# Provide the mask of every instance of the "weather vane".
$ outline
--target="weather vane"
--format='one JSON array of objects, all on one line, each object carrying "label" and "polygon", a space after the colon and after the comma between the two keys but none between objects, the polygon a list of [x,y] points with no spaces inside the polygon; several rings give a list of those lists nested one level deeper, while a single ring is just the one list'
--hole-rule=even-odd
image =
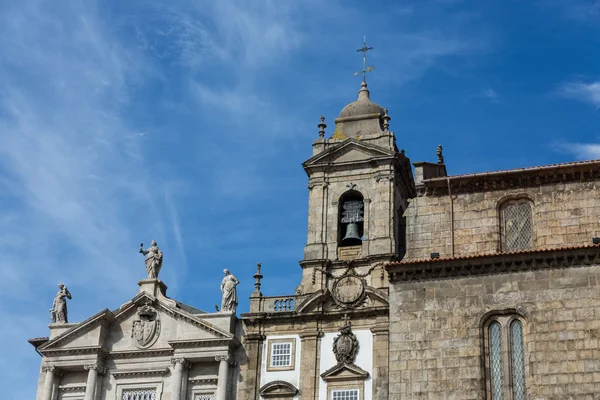
[{"label": "weather vane", "polygon": [[355,72],[353,76],[356,76],[362,73],[363,77],[363,80],[366,80],[366,73],[372,71],[375,67],[372,65],[368,67],[367,68],[366,61],[366,52],[373,49],[373,47],[367,47],[366,42],[366,37],[365,35],[363,43],[363,47],[359,49],[357,49],[357,52],[362,52],[363,54],[363,67],[362,71]]}]

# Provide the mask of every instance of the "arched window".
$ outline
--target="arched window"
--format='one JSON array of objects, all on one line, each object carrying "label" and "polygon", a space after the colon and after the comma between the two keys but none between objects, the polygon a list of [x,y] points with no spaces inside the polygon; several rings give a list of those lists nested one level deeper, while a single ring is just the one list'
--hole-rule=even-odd
[{"label": "arched window", "polygon": [[342,195],[339,200],[338,223],[338,246],[340,247],[361,245],[364,232],[364,199],[362,194],[355,190],[349,190]]},{"label": "arched window", "polygon": [[533,249],[533,235],[532,202],[528,199],[520,199],[518,200],[511,200],[503,203],[500,209],[501,213],[502,251],[513,251]]},{"label": "arched window", "polygon": [[526,400],[526,378],[524,336],[524,321],[520,316],[513,314],[492,316],[485,325],[484,333],[486,374],[487,378],[486,386],[489,394],[488,399],[495,400]]}]

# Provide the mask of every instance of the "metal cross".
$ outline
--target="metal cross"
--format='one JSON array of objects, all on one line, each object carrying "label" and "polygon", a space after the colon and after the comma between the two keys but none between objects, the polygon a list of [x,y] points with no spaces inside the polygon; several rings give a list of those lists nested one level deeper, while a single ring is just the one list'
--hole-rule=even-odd
[{"label": "metal cross", "polygon": [[372,65],[368,67],[366,65],[366,52],[373,49],[373,47],[367,47],[366,42],[366,37],[365,35],[363,43],[363,47],[359,49],[357,49],[357,52],[362,52],[363,54],[363,70],[354,73],[354,77],[362,73],[363,75],[363,80],[367,79],[366,78],[366,73],[372,71],[375,67]]}]

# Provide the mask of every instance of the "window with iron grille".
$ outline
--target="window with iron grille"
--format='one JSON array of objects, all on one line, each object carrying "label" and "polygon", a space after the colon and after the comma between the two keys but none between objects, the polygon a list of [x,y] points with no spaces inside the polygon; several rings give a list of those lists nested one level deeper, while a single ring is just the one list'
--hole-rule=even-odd
[{"label": "window with iron grille", "polygon": [[532,209],[532,203],[528,200],[507,201],[501,208],[502,230],[502,247],[503,251],[514,251],[531,249],[533,246],[533,232]]},{"label": "window with iron grille", "polygon": [[271,344],[271,358],[270,363],[271,367],[287,367],[292,365],[292,342],[275,342]]},{"label": "window with iron grille", "polygon": [[214,394],[197,394],[199,393],[195,394],[193,400],[215,400]]},{"label": "window with iron grille", "polygon": [[332,400],[359,400],[359,390],[357,389],[345,389],[343,390],[333,390],[332,393]]},{"label": "window with iron grille", "polygon": [[490,319],[486,325],[485,338],[487,378],[486,387],[492,400],[526,400],[526,380],[524,334],[524,321],[518,316],[509,314],[496,316]]},{"label": "window with iron grille", "polygon": [[122,400],[156,400],[156,389],[149,389],[133,390],[125,389],[122,393]]}]

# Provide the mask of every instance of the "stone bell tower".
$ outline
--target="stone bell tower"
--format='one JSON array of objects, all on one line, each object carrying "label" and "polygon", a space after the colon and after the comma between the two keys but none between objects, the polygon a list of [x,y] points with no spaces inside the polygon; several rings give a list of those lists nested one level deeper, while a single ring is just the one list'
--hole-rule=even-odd
[{"label": "stone bell tower", "polygon": [[[390,118],[386,109],[371,101],[366,81],[363,77],[357,100],[344,107],[335,122],[335,131],[327,138],[325,118],[321,117],[318,139],[313,142],[313,156],[302,164],[308,176],[309,200],[308,235],[301,267],[302,279],[294,294],[265,297],[261,291],[262,273],[268,273],[268,265],[261,273],[261,265],[257,267],[255,289],[250,298],[250,312],[242,315],[245,330],[244,345],[247,361],[240,366],[239,400],[251,400],[268,398],[314,400],[388,400],[389,382],[388,336],[389,318],[388,281],[384,264],[401,257],[405,251],[405,228],[403,214],[409,199],[416,195],[410,162],[403,151],[398,151],[394,134],[389,129]],[[363,72],[368,71],[364,58]],[[365,45],[360,51],[369,50]]]},{"label": "stone bell tower", "polygon": [[350,261],[359,270],[381,269],[375,277],[370,272],[367,284],[374,287],[387,287],[385,272],[378,264],[402,257],[405,251],[405,226],[403,213],[407,206],[408,199],[415,196],[414,182],[409,159],[397,147],[394,133],[389,130],[390,117],[388,111],[371,100],[366,80],[362,80],[357,100],[345,106],[335,120],[335,129],[331,137],[325,138],[325,124],[323,116],[319,125],[319,137],[313,144],[313,156],[302,164],[309,178],[308,235],[302,265],[304,273],[300,291],[307,292],[325,288],[327,278],[318,271],[346,268]]}]

